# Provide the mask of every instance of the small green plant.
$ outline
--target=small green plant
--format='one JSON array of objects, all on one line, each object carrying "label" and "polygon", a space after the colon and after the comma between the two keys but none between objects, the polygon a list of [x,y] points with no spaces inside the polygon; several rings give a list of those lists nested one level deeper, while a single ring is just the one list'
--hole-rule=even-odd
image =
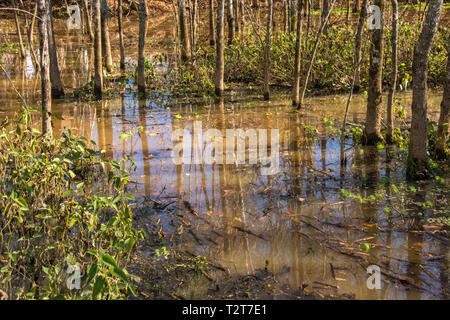
[{"label": "small green plant", "polygon": [[169,252],[168,252],[166,247],[164,246],[159,249],[155,249],[155,256],[158,258],[162,257],[166,259],[167,259],[168,255],[169,257]]}]

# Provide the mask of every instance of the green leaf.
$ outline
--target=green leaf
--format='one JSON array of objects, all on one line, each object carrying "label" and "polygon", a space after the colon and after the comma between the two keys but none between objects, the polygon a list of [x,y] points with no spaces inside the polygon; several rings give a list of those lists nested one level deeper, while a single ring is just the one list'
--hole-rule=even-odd
[{"label": "green leaf", "polygon": [[73,194],[75,192],[71,189],[66,190],[63,194],[63,197],[67,197]]},{"label": "green leaf", "polygon": [[93,265],[92,263],[88,270],[88,276],[87,283],[90,283],[97,273],[98,271],[98,265],[94,263]]},{"label": "green leaf", "polygon": [[135,243],[135,239],[131,238],[129,238],[125,240],[124,245],[126,249],[126,251],[130,252],[133,247]]},{"label": "green leaf", "polygon": [[114,267],[112,271],[114,275],[118,276],[122,281],[127,282],[128,282],[128,278],[124,271],[121,269],[117,267]]},{"label": "green leaf", "polygon": [[102,276],[98,276],[100,277],[97,277],[96,281],[95,281],[92,293],[92,299],[95,300],[96,300],[98,296],[102,290],[105,284],[105,280]]},{"label": "green leaf", "polygon": [[133,285],[129,284],[131,285],[128,285],[128,287],[134,296],[137,296],[137,293]]},{"label": "green leaf", "polygon": [[20,198],[15,198],[14,201],[22,208],[28,208],[28,206],[27,201],[22,197],[18,197]]},{"label": "green leaf", "polygon": [[9,211],[12,205],[12,203],[8,203],[5,208],[3,214],[5,217],[6,215]]},{"label": "green leaf", "polygon": [[49,268],[44,266],[42,268],[45,274],[47,274],[49,277],[51,274],[51,272]]},{"label": "green leaf", "polygon": [[104,264],[109,266],[113,268],[118,268],[117,264],[114,259],[114,258],[107,254],[103,254],[102,256],[101,254],[101,262]]}]

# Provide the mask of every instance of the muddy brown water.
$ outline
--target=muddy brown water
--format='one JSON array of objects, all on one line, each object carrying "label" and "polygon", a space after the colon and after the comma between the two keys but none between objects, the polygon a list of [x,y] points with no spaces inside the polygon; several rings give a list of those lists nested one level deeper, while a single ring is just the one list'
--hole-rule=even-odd
[{"label": "muddy brown water", "polygon": [[[98,102],[83,102],[71,100],[53,100],[53,112],[61,117],[53,118],[55,136],[67,128],[96,142],[100,150],[106,150],[105,157],[119,159],[128,155],[136,163],[136,170],[132,172],[133,183],[130,191],[138,197],[149,197],[172,204],[159,214],[167,232],[178,232],[169,226],[170,215],[182,209],[179,205],[187,201],[203,219],[193,223],[195,233],[202,241],[186,235],[182,247],[222,265],[236,275],[253,274],[256,270],[266,268],[275,274],[279,282],[298,288],[308,284],[308,289],[324,293],[351,293],[358,299],[448,299],[448,270],[450,257],[447,240],[425,233],[410,232],[392,227],[382,212],[387,203],[372,204],[343,201],[339,193],[342,188],[368,196],[386,176],[395,183],[404,182],[405,172],[401,163],[387,164],[383,151],[377,152],[372,148],[352,147],[351,141],[345,142],[346,165],[341,167],[341,152],[339,138],[334,137],[324,118],[336,123],[342,120],[347,97],[338,95],[308,98],[305,109],[300,112],[293,111],[288,97],[277,93],[271,102],[262,102],[260,96],[242,90],[232,91],[225,100],[201,99],[180,102],[161,92],[141,99],[130,89],[121,96]],[[261,175],[261,164],[174,164],[172,153],[178,141],[171,136],[176,129],[192,130],[194,121],[200,121],[204,130],[215,128],[225,136],[226,129],[279,129],[279,172],[272,175]],[[56,20],[56,35],[64,85],[70,90],[84,85],[91,78],[92,50],[79,32],[67,30],[63,21]],[[39,106],[40,84],[28,50],[23,62],[17,54],[5,53],[0,58],[16,87],[30,105]],[[165,49],[175,33],[172,21],[166,17],[156,17],[150,31],[154,45],[146,54],[151,56],[161,52],[171,53]],[[351,255],[351,248],[357,248],[364,243],[371,244],[371,250],[358,253],[366,260],[381,267],[381,271],[396,275],[396,280],[382,275],[382,289],[369,289],[367,285],[368,274],[362,262]],[[3,73],[0,77],[0,117],[11,116],[21,104]],[[137,30],[136,20],[127,17],[125,21],[126,35],[126,54],[129,59],[135,59]],[[349,122],[359,123],[365,119],[365,96],[354,96],[350,107]],[[206,284],[194,281],[183,293],[186,297],[203,298]],[[4,42],[15,42],[13,21],[1,20],[0,27]],[[430,119],[437,119],[442,93],[430,92],[429,99]],[[411,93],[400,92],[399,99],[409,113]],[[319,129],[314,140],[307,137],[303,126]],[[113,59],[118,63],[118,48],[113,46]],[[124,140],[120,136],[131,131],[130,136]],[[114,33],[112,43],[117,43]]]}]

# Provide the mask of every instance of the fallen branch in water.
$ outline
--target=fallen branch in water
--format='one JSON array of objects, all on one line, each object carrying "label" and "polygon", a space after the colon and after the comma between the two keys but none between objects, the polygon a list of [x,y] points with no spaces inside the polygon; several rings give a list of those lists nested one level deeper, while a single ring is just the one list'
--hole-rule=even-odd
[{"label": "fallen branch in water", "polygon": [[193,237],[199,245],[203,245],[203,243],[200,238],[196,235],[192,229],[189,229],[188,231]]},{"label": "fallen branch in water", "polygon": [[233,226],[233,228],[238,229],[236,230],[240,231],[244,233],[247,233],[251,235],[266,241],[268,240],[266,239],[260,235],[256,234],[251,231],[238,226]]}]

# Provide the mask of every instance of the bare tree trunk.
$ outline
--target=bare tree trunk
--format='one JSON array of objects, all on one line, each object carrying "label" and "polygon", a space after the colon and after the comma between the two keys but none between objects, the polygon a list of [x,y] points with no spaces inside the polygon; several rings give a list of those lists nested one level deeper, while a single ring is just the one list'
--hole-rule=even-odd
[{"label": "bare tree trunk", "polygon": [[287,22],[288,33],[292,32],[291,25],[291,0],[286,0],[286,8]]},{"label": "bare tree trunk", "polygon": [[[341,132],[345,135],[345,132],[347,121],[348,112],[353,93],[358,91],[355,90],[356,81],[358,80],[358,86],[357,90],[359,91],[359,80],[360,66],[363,59],[361,58],[362,38],[366,14],[366,9],[368,0],[363,0],[363,8],[360,13],[360,17],[355,38],[355,46],[354,67],[354,71],[352,83],[347,101],[345,110],[343,123]],[[344,139],[341,140],[343,143]]]},{"label": "bare tree trunk", "polygon": [[[24,13],[24,18],[26,27],[26,31],[28,42],[30,49],[30,54],[32,58],[33,65],[35,66],[37,72],[38,71],[40,70],[39,62],[35,53],[35,52],[33,44],[33,31],[34,27],[35,17],[37,14],[37,3],[35,3],[33,12],[34,12],[32,19],[30,24],[28,24],[28,20],[27,15],[28,14]],[[20,0],[21,5],[24,10],[26,9],[22,0]]]},{"label": "bare tree trunk", "polygon": [[289,30],[289,23],[288,18],[289,20],[289,14],[288,9],[289,11],[288,4],[288,0],[282,0],[283,2],[283,19],[284,29],[284,33],[287,33]]},{"label": "bare tree trunk", "polygon": [[228,32],[228,44],[230,45],[232,42],[234,38],[234,25],[233,6],[233,0],[226,0],[227,2],[227,12]]},{"label": "bare tree trunk", "polygon": [[295,51],[294,72],[294,82],[292,94],[292,103],[294,107],[299,107],[300,100],[300,88],[301,66],[301,52],[302,30],[302,16],[301,12],[303,7],[303,0],[298,0],[297,19],[296,45]]},{"label": "bare tree trunk", "polygon": [[33,43],[33,33],[36,17],[36,16],[38,13],[38,7],[36,2],[34,9],[34,14],[32,18],[31,23],[29,30],[29,39],[30,43]]},{"label": "bare tree trunk", "polygon": [[[332,10],[333,9],[329,8],[329,0],[323,0],[323,5],[321,15],[322,21],[322,23],[328,14],[328,12]],[[327,26],[325,25],[323,30],[323,34],[327,35]]]},{"label": "bare tree trunk", "polygon": [[52,98],[59,98],[64,96],[64,91],[60,73],[59,65],[58,60],[55,40],[54,36],[53,21],[52,8],[52,4],[51,0],[48,1],[49,12],[48,39],[49,43],[50,63],[50,75],[51,79],[52,91],[51,89]]},{"label": "bare tree trunk", "polygon": [[[365,20],[366,20],[368,0],[363,0],[362,4],[362,8],[360,12],[358,27],[355,40],[355,61],[360,61],[361,59],[362,38]],[[355,67],[355,78],[353,92],[358,93],[360,90],[360,63],[358,63]]]},{"label": "bare tree trunk", "polygon": [[413,75],[412,73],[413,84],[412,111],[412,115],[409,152],[407,174],[413,178],[422,176],[426,173],[427,147],[427,92],[427,85],[428,63],[431,47],[438,27],[440,15],[442,7],[442,0],[430,0],[428,10],[422,30],[414,49],[413,62]]},{"label": "bare tree trunk", "polygon": [[350,9],[350,0],[346,0],[346,24],[348,27],[349,23]]},{"label": "bare tree trunk", "polygon": [[[14,16],[16,27],[17,34],[19,43],[19,50],[21,58],[25,58],[25,51],[21,33],[20,26],[18,18],[18,15],[16,10],[14,10]],[[11,0],[12,7],[15,8],[16,8],[15,0]]]},{"label": "bare tree trunk", "polygon": [[119,37],[120,57],[120,68],[121,70],[125,70],[125,54],[123,36],[123,15],[122,0],[118,0],[118,29]]},{"label": "bare tree trunk", "polygon": [[378,143],[381,138],[380,134],[382,107],[382,74],[384,50],[384,20],[383,16],[384,8],[384,0],[376,0],[374,4],[380,8],[381,19],[379,27],[372,30],[370,30],[371,36],[370,61],[368,87],[368,96],[365,128],[364,143],[368,145],[374,145]]},{"label": "bare tree trunk", "polygon": [[353,12],[358,12],[360,9],[360,0],[354,0]]},{"label": "bare tree trunk", "polygon": [[436,154],[437,158],[445,159],[448,155],[448,151],[446,146],[448,137],[449,127],[450,96],[450,46],[447,49],[447,60],[446,77],[446,81],[444,85],[444,89],[443,98],[440,107],[440,115],[438,125],[437,135],[436,142]]},{"label": "bare tree trunk", "polygon": [[319,41],[324,30],[326,26],[333,7],[336,1],[337,0],[333,0],[330,7],[327,11],[327,14],[323,19],[316,37],[315,42],[311,56],[308,66],[301,92],[299,101],[298,106],[298,108],[301,108],[304,98],[308,83],[313,63],[314,63],[315,57],[317,50]]},{"label": "bare tree trunk", "polygon": [[216,32],[217,30],[216,39],[216,60],[215,81],[215,92],[217,96],[222,96],[224,88],[224,0],[218,0],[217,19],[217,23]]},{"label": "bare tree trunk", "polygon": [[233,5],[234,11],[235,29],[235,35],[239,35],[240,33],[240,14],[241,16],[240,7],[240,0],[233,0],[234,4]]},{"label": "bare tree trunk", "polygon": [[102,36],[101,27],[101,15],[100,0],[94,0],[93,6],[94,26],[94,73],[95,71],[94,80],[94,92],[97,98],[101,98],[103,94],[103,80],[102,57],[102,53],[101,40]]},{"label": "bare tree trunk", "polygon": [[270,88],[269,84],[270,78],[270,40],[272,32],[272,27],[273,21],[272,23],[273,13],[273,0],[268,0],[268,9],[267,26],[266,39],[266,43],[264,51],[264,91],[263,96],[264,94],[264,100],[270,100]]},{"label": "bare tree trunk", "polygon": [[215,26],[214,17],[214,0],[209,0],[209,42],[211,46],[215,45],[215,31],[214,24]]},{"label": "bare tree trunk", "polygon": [[108,72],[112,72],[113,64],[111,50],[110,36],[109,31],[108,21],[109,17],[109,10],[107,0],[101,0],[101,21],[102,43],[102,48],[103,54],[105,61],[105,65]]},{"label": "bare tree trunk", "polygon": [[186,7],[185,0],[178,0],[179,14],[180,30],[181,44],[182,42],[181,53],[181,57],[182,61],[189,61],[191,58],[191,50],[190,37],[188,34],[188,29],[186,11]]},{"label": "bare tree trunk", "polygon": [[295,5],[295,0],[288,0],[289,8],[289,12],[288,10],[289,16],[289,32],[294,32],[295,26],[295,21],[296,17],[295,12],[296,12]]},{"label": "bare tree trunk", "polygon": [[197,23],[196,19],[197,11],[197,0],[192,0],[192,9],[190,12],[191,33],[191,54],[192,56],[195,51],[196,44],[197,30]]},{"label": "bare tree trunk", "polygon": [[387,122],[386,143],[391,144],[393,143],[394,118],[393,111],[394,98],[397,82],[397,74],[398,70],[397,55],[398,29],[398,5],[397,0],[391,0],[392,4],[392,26],[391,35],[392,57],[391,56],[392,64],[392,68],[391,79],[392,83],[388,93],[387,112],[387,116],[386,120]]},{"label": "bare tree trunk", "polygon": [[52,133],[51,118],[51,96],[50,63],[48,40],[48,30],[47,30],[49,23],[49,5],[48,0],[37,0],[38,6],[38,15],[40,19],[38,23],[40,40],[40,54],[41,76],[41,85],[42,107],[42,134]]},{"label": "bare tree trunk", "polygon": [[146,4],[145,0],[140,0],[139,5],[139,39],[138,58],[137,77],[138,91],[145,94],[145,59],[144,52],[146,32]]},{"label": "bare tree trunk", "polygon": [[239,27],[241,31],[240,31],[243,35],[245,28],[244,11],[244,0],[238,0],[239,11],[240,13],[238,22],[240,26]]},{"label": "bare tree trunk", "polygon": [[311,12],[313,5],[311,0],[306,0],[307,5],[308,3],[307,14],[307,27],[306,34],[307,38],[309,37],[309,33],[311,26]]},{"label": "bare tree trunk", "polygon": [[[271,17],[272,23],[272,32],[275,33],[276,31],[276,17],[275,19],[276,12],[276,8],[275,1],[273,0],[272,3],[273,1],[272,8],[273,6],[272,13],[272,19]],[[280,29],[281,31],[281,28]]]},{"label": "bare tree trunk", "polygon": [[[88,0],[82,0],[83,9],[85,18],[86,30],[88,34],[91,41],[94,39],[93,31],[92,29],[91,16],[89,12]],[[118,0],[120,1],[122,0]]]}]

